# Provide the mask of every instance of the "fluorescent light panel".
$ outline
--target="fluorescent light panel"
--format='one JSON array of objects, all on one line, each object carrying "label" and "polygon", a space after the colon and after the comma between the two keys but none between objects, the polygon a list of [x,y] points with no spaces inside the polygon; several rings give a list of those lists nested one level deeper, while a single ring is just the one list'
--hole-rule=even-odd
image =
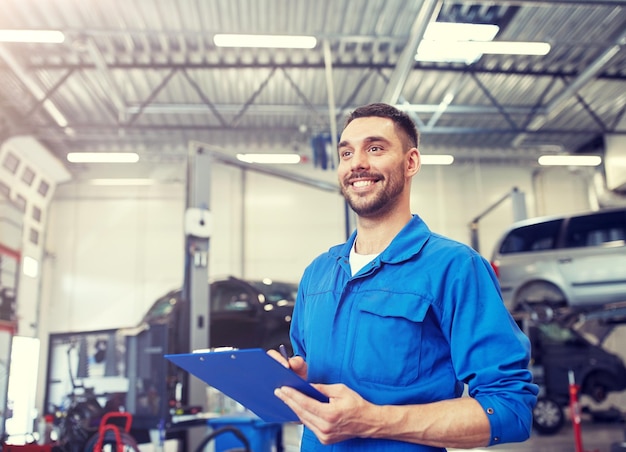
[{"label": "fluorescent light panel", "polygon": [[139,156],[137,153],[127,152],[71,152],[67,154],[67,160],[72,163],[135,163],[139,161]]},{"label": "fluorescent light panel", "polygon": [[454,158],[452,155],[442,154],[438,155],[434,155],[420,154],[420,161],[422,165],[450,165],[454,162]]},{"label": "fluorescent light panel", "polygon": [[419,61],[448,62],[462,62],[466,64],[470,64],[476,61],[484,54],[529,55],[541,56],[547,54],[550,50],[550,44],[543,42],[517,42],[493,41],[499,29],[496,25],[486,24],[449,23],[434,22],[429,24],[417,52],[415,59]]},{"label": "fluorescent light panel", "polygon": [[63,43],[65,39],[64,35],[61,31],[53,30],[10,30],[4,29],[0,31],[0,42],[27,43]]},{"label": "fluorescent light panel", "polygon": [[299,163],[301,159],[299,155],[295,154],[237,154],[236,157],[240,161],[248,163],[273,164],[295,164]]},{"label": "fluorescent light panel", "polygon": [[88,182],[92,185],[101,186],[148,186],[155,185],[156,181],[154,179],[144,178],[103,178],[99,179],[92,179]]},{"label": "fluorescent light panel", "polygon": [[239,34],[216,34],[214,37],[214,44],[219,47],[243,47],[266,48],[290,48],[311,49],[315,47],[317,43],[316,38],[312,36],[292,35],[261,35]]},{"label": "fluorescent light panel", "polygon": [[453,23],[449,22],[430,22],[424,34],[424,40],[431,41],[493,41],[499,30],[499,26],[492,24]]},{"label": "fluorescent light panel", "polygon": [[[271,164],[298,164],[301,160],[300,156],[295,154],[237,154],[236,156],[238,160],[248,163]],[[451,165],[454,161],[454,157],[451,155],[442,154],[438,155],[428,155],[422,154],[420,156],[420,160],[423,165]]]},{"label": "fluorescent light panel", "polygon": [[586,155],[546,155],[538,157],[538,163],[543,166],[597,166],[601,164],[602,160],[600,156]]}]

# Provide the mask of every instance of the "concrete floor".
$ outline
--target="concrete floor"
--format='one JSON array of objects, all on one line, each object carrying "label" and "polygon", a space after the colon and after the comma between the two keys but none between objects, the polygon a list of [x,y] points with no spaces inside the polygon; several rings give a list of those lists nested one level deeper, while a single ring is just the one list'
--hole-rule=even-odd
[{"label": "concrete floor", "polygon": [[[491,447],[488,451],[496,451],[501,450],[511,452],[574,452],[576,444],[573,426],[567,423],[556,435],[541,435],[534,433],[529,440],[523,443],[509,444]],[[599,423],[584,421],[581,425],[581,435],[583,450],[586,452],[610,452],[612,444],[623,442],[625,438],[626,424],[622,423]]]},{"label": "concrete floor", "polygon": [[[541,435],[534,433],[529,440],[523,443],[508,444],[482,449],[470,449],[474,452],[492,452],[497,451],[520,452],[575,452],[575,437],[572,423],[567,423],[556,435]],[[622,422],[600,423],[584,419],[581,425],[583,452],[611,452],[611,445],[626,441],[626,424]],[[286,425],[284,429],[284,446],[285,452],[299,452],[299,441],[300,427],[295,425]],[[461,449],[449,449],[449,451],[457,451]]]}]

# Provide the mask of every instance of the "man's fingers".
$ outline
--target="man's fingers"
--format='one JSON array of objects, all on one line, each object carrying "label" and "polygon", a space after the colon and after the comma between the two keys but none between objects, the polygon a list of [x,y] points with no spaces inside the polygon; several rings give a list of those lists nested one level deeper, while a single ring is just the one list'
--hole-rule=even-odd
[{"label": "man's fingers", "polygon": [[266,352],[270,357],[271,357],[282,364],[283,366],[288,368],[290,367],[289,362],[289,361],[284,358],[278,351],[271,349]]}]

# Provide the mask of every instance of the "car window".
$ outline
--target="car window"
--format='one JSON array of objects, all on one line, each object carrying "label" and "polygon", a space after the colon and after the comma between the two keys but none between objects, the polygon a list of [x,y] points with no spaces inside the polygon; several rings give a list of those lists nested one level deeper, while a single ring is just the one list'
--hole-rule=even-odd
[{"label": "car window", "polygon": [[566,235],[565,245],[568,247],[586,247],[608,245],[614,244],[623,245],[626,238],[626,211],[617,211],[615,212],[607,212],[584,216],[574,217],[569,222]]},{"label": "car window", "polygon": [[252,309],[249,290],[248,292],[245,287],[238,284],[219,284],[212,288],[211,293],[211,308],[212,312],[221,312],[244,311]]},{"label": "car window", "polygon": [[548,250],[556,248],[558,233],[563,220],[559,219],[520,227],[510,231],[506,238],[504,239],[500,248],[500,253],[504,254]]},{"label": "car window", "polygon": [[579,337],[571,330],[561,326],[556,323],[551,323],[547,324],[542,324],[538,326],[542,334],[542,341],[554,344],[560,344],[583,345],[584,343],[583,339]]},{"label": "car window", "polygon": [[272,282],[271,283],[259,281],[250,281],[249,283],[263,294],[266,302],[279,305],[286,305],[294,303],[296,299],[298,287],[297,284],[288,283]]},{"label": "car window", "polygon": [[180,293],[169,293],[164,296],[158,299],[149,310],[145,316],[143,321],[149,322],[160,318],[164,318],[172,312],[180,298]]}]

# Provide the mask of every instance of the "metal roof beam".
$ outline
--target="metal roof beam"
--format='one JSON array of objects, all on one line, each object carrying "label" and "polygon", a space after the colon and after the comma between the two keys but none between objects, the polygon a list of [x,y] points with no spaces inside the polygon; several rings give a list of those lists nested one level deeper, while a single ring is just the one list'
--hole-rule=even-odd
[{"label": "metal roof beam", "polygon": [[[278,66],[276,62],[270,61],[263,63],[256,62],[250,63],[236,62],[232,63],[220,62],[213,63],[205,62],[187,62],[183,63],[173,62],[145,62],[136,61],[127,63],[123,62],[110,63],[108,67],[112,70],[130,70],[134,69],[143,70],[195,69],[214,70],[239,69],[256,69],[271,68]],[[555,71],[541,70],[537,71],[527,70],[479,68],[470,68],[474,74],[510,75],[541,77],[574,77],[578,74],[571,71]],[[381,71],[395,68],[397,66],[386,63],[352,62],[333,62],[333,69],[360,69]],[[92,70],[96,68],[93,64],[61,62],[55,65],[49,62],[44,62],[31,65],[30,70],[59,70],[63,69],[84,70]],[[447,67],[429,66],[416,61],[412,69],[421,71],[442,72],[458,72],[467,73],[469,69],[465,66],[461,67],[445,66]],[[288,62],[280,63],[281,69],[325,69],[323,62]],[[598,74],[598,78],[609,80],[623,80],[622,75],[604,74]]]},{"label": "metal roof beam", "polygon": [[[80,140],[82,136],[87,139],[92,139],[91,132],[95,131],[100,132],[107,131],[103,137],[98,136],[97,139],[104,138],[115,140],[120,140],[116,133],[126,130],[125,140],[131,139],[133,133],[142,139],[147,138],[141,134],[147,132],[161,132],[165,133],[178,132],[199,131],[203,132],[214,131],[219,131],[224,133],[233,132],[240,134],[248,132],[256,134],[268,131],[267,127],[226,128],[214,125],[168,125],[164,124],[144,125],[135,125],[127,127],[114,125],[104,126],[100,124],[85,123],[76,125],[76,133],[73,140]],[[511,135],[522,133],[523,129],[516,129],[492,127],[457,127],[439,126],[432,129],[427,129],[423,135],[468,134],[496,134]],[[532,134],[537,135],[563,134],[574,135],[586,135],[602,133],[601,129],[589,129],[574,128],[570,129],[543,129]],[[45,127],[35,127],[35,131],[38,135],[44,134],[49,138],[55,136],[60,136],[57,129],[50,130],[50,128]],[[297,127],[282,126],[284,127],[274,127],[270,130],[274,133],[292,133],[297,132]],[[617,130],[610,133],[621,135],[626,135],[626,130],[622,131]]]},{"label": "metal roof beam", "polygon": [[626,21],[624,21],[624,25],[612,44],[608,47],[591,63],[567,86],[560,93],[553,97],[537,116],[528,124],[528,129],[534,131],[542,127],[549,120],[562,111],[566,104],[566,101],[575,95],[578,90],[579,90],[598,74],[611,59],[620,51],[626,40]]},{"label": "metal roof beam", "polygon": [[102,87],[110,97],[116,110],[118,121],[122,122],[126,122],[127,118],[126,113],[125,102],[118,87],[109,73],[109,68],[102,53],[95,42],[92,36],[86,40],[86,48],[94,63],[101,78],[100,82]]},{"label": "metal roof beam", "polygon": [[[137,114],[141,108],[143,115],[187,114],[194,115],[207,114],[215,110],[225,114],[236,114],[242,107],[237,104],[214,104],[210,106],[203,103],[184,104],[168,103],[155,103],[146,106],[134,105],[127,105],[127,114]],[[260,105],[250,105],[246,114],[267,115],[283,115],[306,114],[313,112],[320,115],[328,115],[328,106],[315,106],[306,100],[306,109],[301,105],[292,104]],[[531,107],[525,106],[449,105],[446,112],[456,114],[496,114],[501,113],[527,115],[535,110]],[[414,113],[435,113],[440,106],[436,104],[403,104],[399,99],[399,107],[404,111]],[[355,108],[350,102],[342,105],[338,112],[349,110]]]},{"label": "metal roof beam", "polygon": [[413,24],[409,38],[398,59],[396,66],[382,95],[382,101],[392,105],[397,103],[401,96],[405,84],[409,74],[415,62],[415,56],[422,40],[427,27],[431,20],[435,18],[443,3],[443,0],[425,0],[417,15]]},{"label": "metal roof beam", "polygon": [[152,103],[152,102],[164,87],[168,84],[171,79],[176,73],[179,69],[172,69],[162,80],[156,88],[152,92],[148,97],[139,107],[138,111],[124,124],[129,126],[133,124],[139,117],[143,112],[146,107]]},{"label": "metal roof beam", "polygon": [[[200,87],[196,81],[189,75],[188,71],[183,70],[183,74],[196,93],[200,98],[205,106],[209,109],[223,126],[227,126],[227,122],[221,114],[219,109],[215,107],[215,106],[205,94]],[[146,111],[154,107],[148,105],[144,107],[144,114],[146,114]],[[203,107],[203,112],[207,111]]]},{"label": "metal roof beam", "polygon": [[50,116],[59,127],[64,128],[68,127],[68,122],[66,118],[51,100],[47,98],[48,96],[31,75],[27,73],[25,69],[20,64],[6,48],[6,47],[0,44],[0,56],[7,64],[21,82],[36,100],[37,102],[41,102],[43,107]]},{"label": "metal roof beam", "polygon": [[[324,50],[325,71],[327,92],[329,116],[330,131],[331,145],[331,149],[336,150],[338,147],[338,142],[337,137],[338,133],[336,105],[335,101],[333,77],[332,76],[332,56],[330,44],[327,39],[323,42]],[[338,165],[336,152],[332,152],[330,153],[333,168]]]}]

